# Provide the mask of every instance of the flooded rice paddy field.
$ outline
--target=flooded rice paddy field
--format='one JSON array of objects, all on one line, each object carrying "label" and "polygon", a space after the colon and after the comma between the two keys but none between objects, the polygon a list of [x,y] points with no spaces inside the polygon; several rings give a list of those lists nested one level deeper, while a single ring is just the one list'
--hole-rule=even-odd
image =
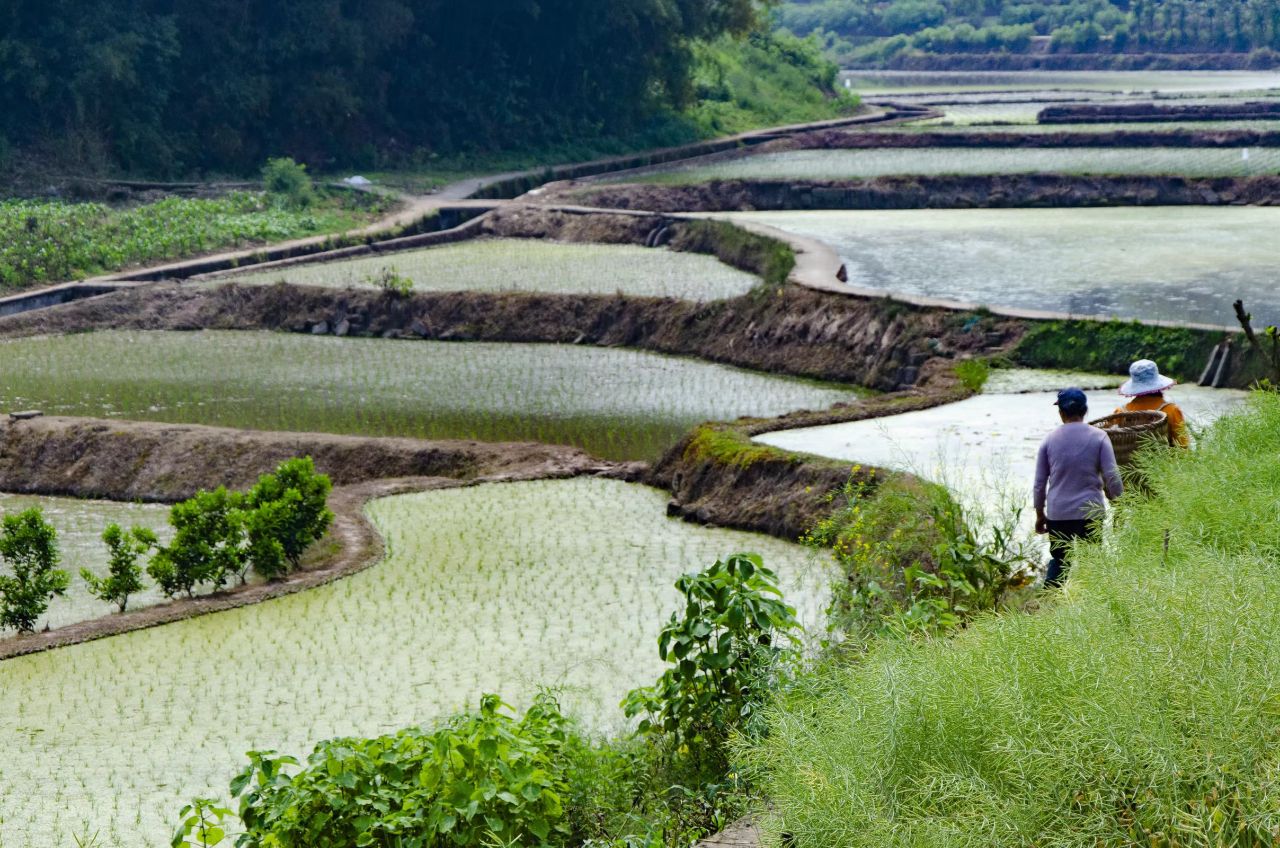
[{"label": "flooded rice paddy field", "polygon": [[[957,403],[879,419],[778,432],[757,437],[757,441],[786,449],[908,471],[949,486],[971,508],[989,512],[1013,503],[1022,509],[1020,525],[1028,534],[1035,519],[1030,503],[1036,455],[1041,439],[1060,422],[1053,404],[1057,389],[1072,386],[1086,388],[1092,419],[1109,414],[1126,401],[1112,388],[1120,381],[1116,375],[1087,375],[1058,372],[1021,371],[1006,374],[996,371],[983,393]],[[1181,405],[1194,432],[1244,402],[1247,392],[1207,389],[1196,386],[1176,386],[1165,397]]]},{"label": "flooded rice paddy field", "polygon": [[729,298],[745,294],[760,281],[752,275],[733,268],[710,256],[625,245],[576,244],[520,239],[482,239],[423,250],[330,263],[306,265],[234,277],[237,281],[249,283],[273,283],[281,280],[296,284],[335,287],[375,288],[377,276],[387,270],[410,280],[417,291],[522,291],[573,294],[612,294],[618,292],[630,295],[705,300]]},{"label": "flooded rice paddy field", "polygon": [[830,575],[800,547],[750,533],[706,528],[664,517],[665,493],[615,481],[581,479],[484,486],[395,497],[370,504],[369,514],[387,541],[387,560],[344,581],[257,605],[0,663],[0,736],[7,746],[0,776],[0,843],[7,848],[68,847],[86,824],[111,848],[146,848],[167,843],[180,806],[195,795],[225,796],[227,784],[251,749],[273,749],[304,756],[318,741],[344,735],[371,736],[426,722],[475,703],[482,693],[497,692],[519,707],[541,686],[562,686],[566,707],[597,730],[616,728],[622,720],[618,703],[628,689],[652,682],[661,671],[655,637],[681,599],[672,586],[677,577],[736,551],[756,551],[780,576],[786,595],[809,625],[819,625]]},{"label": "flooded rice paddy field", "polygon": [[1280,88],[1280,71],[1067,71],[891,71],[846,71],[841,74],[842,80],[849,80],[854,90],[870,95],[951,92],[975,92],[1057,90],[1092,92],[1157,92],[1169,94],[1256,93]]},{"label": "flooded rice paddy field", "polygon": [[[170,539],[172,532],[167,523],[169,507],[162,505],[66,498],[14,495],[0,492],[0,516],[15,514],[30,508],[41,508],[45,519],[57,529],[61,560],[60,567],[70,572],[71,584],[65,596],[52,599],[48,612],[37,624],[38,630],[47,624],[53,628],[114,613],[117,607],[92,597],[80,573],[83,567],[101,577],[108,572],[108,553],[100,537],[108,524],[115,523],[122,527],[141,526],[155,530],[162,543]],[[130,610],[165,601],[164,595],[153,587],[129,599]],[[12,631],[0,630],[0,639],[12,636]]]},{"label": "flooded rice paddy field", "polygon": [[918,148],[803,150],[771,152],[654,171],[638,181],[685,184],[720,179],[764,179],[827,180],[860,179],[896,175],[1010,174],[1021,173],[1177,175],[1194,177],[1245,176],[1280,173],[1280,148],[1251,148],[1247,153],[1235,148],[1002,148]]},{"label": "flooded rice paddy field", "polygon": [[1083,316],[1206,323],[1227,326],[1235,323],[1232,301],[1242,297],[1259,322],[1280,322],[1280,288],[1275,285],[1276,252],[1275,233],[1280,230],[1280,209],[1247,207],[1127,207],[1123,208],[848,211],[741,213],[732,216],[818,239],[832,245],[848,265],[850,285],[902,294],[971,302],[991,307],[1041,310]]},{"label": "flooded rice paddy field", "polygon": [[787,378],[694,360],[628,350],[565,345],[404,341],[225,331],[182,333],[113,331],[0,342],[0,408],[39,408],[47,414],[120,418],[260,429],[369,435],[541,442],[579,446],[605,459],[656,459],[694,424],[746,415],[770,416],[802,408],[823,408],[856,398],[859,389]]}]

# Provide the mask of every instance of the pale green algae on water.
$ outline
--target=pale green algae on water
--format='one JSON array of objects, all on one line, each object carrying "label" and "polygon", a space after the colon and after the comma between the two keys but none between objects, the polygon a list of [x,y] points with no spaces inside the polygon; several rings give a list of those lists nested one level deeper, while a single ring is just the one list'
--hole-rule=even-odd
[{"label": "pale green algae on water", "polygon": [[[155,530],[162,542],[168,541],[172,533],[167,523],[169,506],[160,505],[53,497],[20,496],[0,492],[0,516],[11,515],[33,507],[41,509],[45,520],[55,528],[61,557],[60,567],[68,571],[71,579],[67,595],[52,599],[48,612],[36,625],[57,627],[114,613],[117,607],[93,598],[80,574],[83,567],[99,576],[106,575],[109,566],[107,549],[100,536],[108,524],[115,523],[123,527],[140,526]],[[162,593],[152,587],[129,599],[130,610],[164,601]],[[12,631],[0,630],[0,640],[12,635]]]},{"label": "pale green algae on water", "polygon": [[856,398],[859,389],[787,378],[695,360],[628,350],[566,345],[406,341],[245,332],[108,332],[0,341],[0,408],[39,408],[50,414],[121,418],[273,430],[496,441],[535,441],[579,446],[605,459],[656,459],[695,423],[747,415],[771,416],[801,408],[823,408]]},{"label": "pale green algae on water", "polygon": [[0,843],[7,848],[65,846],[87,821],[112,848],[150,848],[167,843],[179,807],[194,795],[225,796],[227,784],[251,748],[305,754],[320,740],[341,735],[376,735],[427,722],[476,702],[483,692],[496,692],[520,706],[541,686],[563,687],[565,706],[597,730],[616,728],[623,719],[617,705],[628,689],[651,682],[663,670],[656,653],[656,634],[679,602],[674,579],[736,551],[756,551],[779,573],[787,597],[809,626],[820,626],[830,573],[803,548],[759,535],[697,526],[665,517],[663,492],[617,481],[581,479],[482,486],[394,497],[372,503],[368,512],[388,543],[386,561],[338,583],[261,604],[29,657],[0,662],[0,741],[6,749],[0,774]]},{"label": "pale green algae on water", "polygon": [[367,288],[375,286],[377,277],[386,269],[410,281],[417,291],[539,292],[565,294],[615,294],[705,300],[723,299],[744,295],[760,282],[758,278],[720,262],[712,256],[627,245],[582,244],[524,239],[481,239],[435,248],[335,262],[264,271],[233,277],[238,282],[266,284],[282,281],[300,285]]},{"label": "pale green algae on water", "polygon": [[993,308],[1031,309],[1085,316],[1228,325],[1235,323],[1232,301],[1243,298],[1258,324],[1280,321],[1280,288],[1275,285],[1276,253],[1275,233],[1280,231],[1280,209],[1252,207],[1138,207],[1134,208],[914,210],[735,213],[734,217],[822,240],[835,248],[847,264],[850,285],[901,294],[971,302]]}]

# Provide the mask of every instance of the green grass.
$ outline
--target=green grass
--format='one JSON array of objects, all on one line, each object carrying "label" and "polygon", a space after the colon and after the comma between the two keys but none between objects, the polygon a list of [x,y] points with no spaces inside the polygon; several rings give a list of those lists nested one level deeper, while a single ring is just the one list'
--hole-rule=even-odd
[{"label": "green grass", "polygon": [[282,280],[303,285],[371,287],[371,280],[383,269],[390,269],[412,281],[415,291],[530,291],[572,294],[612,294],[619,291],[629,295],[708,300],[728,298],[746,294],[759,280],[707,256],[627,245],[575,244],[522,239],[484,239],[418,251],[249,274],[235,279],[252,283],[270,283]]},{"label": "green grass", "polygon": [[1244,159],[1240,148],[1042,148],[1012,149],[950,148],[838,150],[796,150],[744,156],[712,163],[656,170],[639,179],[627,176],[626,180],[666,184],[693,184],[717,179],[816,180],[866,179],[895,175],[960,175],[1035,173],[1107,175],[1175,175],[1191,177],[1250,176],[1280,173],[1280,148],[1251,148],[1249,160]]},{"label": "green grass", "polygon": [[[117,523],[126,528],[137,524],[155,530],[164,543],[172,536],[167,523],[169,510],[168,506],[53,497],[18,496],[0,492],[0,515],[13,514],[32,507],[41,507],[46,521],[53,525],[58,534],[57,540],[62,558],[60,566],[71,574],[71,585],[66,595],[51,601],[48,613],[38,624],[38,629],[47,624],[57,627],[114,613],[116,608],[91,596],[80,574],[80,568],[88,568],[97,575],[106,575],[108,568],[107,549],[100,536],[108,524]],[[157,590],[151,588],[129,599],[130,609],[162,602],[165,597]],[[13,633],[0,631],[0,640]]]},{"label": "green grass", "polygon": [[341,193],[304,212],[276,208],[267,196],[259,193],[235,192],[216,199],[170,198],[141,206],[119,209],[96,203],[71,204],[58,201],[0,201],[0,292],[32,285],[77,279],[141,264],[196,255],[220,249],[247,246],[339,231],[370,221],[382,206],[371,196]]},{"label": "green grass", "polygon": [[595,732],[618,730],[618,703],[629,688],[653,682],[663,667],[654,648],[658,631],[681,598],[671,586],[679,574],[700,569],[733,551],[756,550],[779,574],[787,597],[810,625],[820,622],[829,575],[801,547],[747,533],[699,527],[664,516],[666,493],[615,481],[584,479],[484,486],[397,497],[373,503],[368,512],[388,543],[386,561],[338,583],[253,606],[0,664],[0,735],[6,747],[0,776],[0,840],[6,848],[67,847],[86,821],[111,848],[166,845],[179,807],[196,793],[223,797],[247,750],[270,748],[303,755],[318,741],[340,735],[370,736],[433,722],[495,691],[522,707],[540,686],[563,686],[565,706]]},{"label": "green grass", "polygon": [[1050,321],[1033,323],[1010,355],[1017,363],[1030,367],[1070,368],[1082,371],[1125,374],[1129,364],[1140,358],[1156,360],[1165,373],[1184,381],[1197,380],[1214,347],[1222,340],[1219,333],[1169,327],[1153,327],[1131,322]]},{"label": "green grass", "polygon": [[1280,531],[1274,508],[1280,493],[1280,396],[1256,397],[1250,411],[1221,420],[1196,452],[1159,455],[1147,469],[1155,497],[1125,500],[1105,546],[1084,547],[1065,592],[1044,598],[1040,613],[988,616],[951,641],[885,644],[864,662],[823,666],[773,709],[770,738],[750,756],[765,772],[766,788],[775,810],[769,830],[792,833],[797,848],[912,846],[1272,845],[1280,828],[1280,615],[1280,582],[1276,578]]},{"label": "green grass", "polygon": [[803,408],[824,408],[860,395],[855,388],[774,376],[700,361],[627,350],[586,346],[407,341],[243,332],[162,333],[103,332],[0,342],[0,408],[39,408],[49,414],[100,416],[278,430],[500,441],[535,441],[575,445],[608,459],[656,459],[694,424],[746,415],[769,416]]}]

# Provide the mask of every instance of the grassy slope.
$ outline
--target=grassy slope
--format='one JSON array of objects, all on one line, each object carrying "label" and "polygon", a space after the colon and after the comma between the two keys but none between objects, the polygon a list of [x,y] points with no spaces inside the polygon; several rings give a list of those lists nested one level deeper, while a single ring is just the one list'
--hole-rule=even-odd
[{"label": "grassy slope", "polygon": [[[861,664],[823,668],[773,711],[773,736],[751,756],[762,766],[777,813],[775,825],[795,835],[797,846],[1184,845],[1273,845],[1280,826],[1280,581],[1275,580],[1280,534],[1276,503],[1280,490],[1280,396],[1257,396],[1250,411],[1221,421],[1194,454],[1156,457],[1150,470],[1155,497],[1125,502],[1106,545],[1084,548],[1068,589],[1038,614],[990,616],[950,642],[886,645]],[[1170,533],[1167,561],[1161,551],[1166,531]]]}]

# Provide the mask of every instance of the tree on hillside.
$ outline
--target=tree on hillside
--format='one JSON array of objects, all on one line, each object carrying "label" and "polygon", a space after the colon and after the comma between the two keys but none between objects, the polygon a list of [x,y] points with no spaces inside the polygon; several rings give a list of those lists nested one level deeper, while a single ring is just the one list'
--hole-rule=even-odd
[{"label": "tree on hillside", "polygon": [[19,634],[33,632],[36,622],[47,609],[51,598],[64,594],[69,585],[69,574],[57,567],[60,560],[55,529],[45,521],[40,508],[33,508],[17,514],[5,516],[0,527],[0,559],[12,569],[12,574],[0,576],[0,626],[18,629]]}]

